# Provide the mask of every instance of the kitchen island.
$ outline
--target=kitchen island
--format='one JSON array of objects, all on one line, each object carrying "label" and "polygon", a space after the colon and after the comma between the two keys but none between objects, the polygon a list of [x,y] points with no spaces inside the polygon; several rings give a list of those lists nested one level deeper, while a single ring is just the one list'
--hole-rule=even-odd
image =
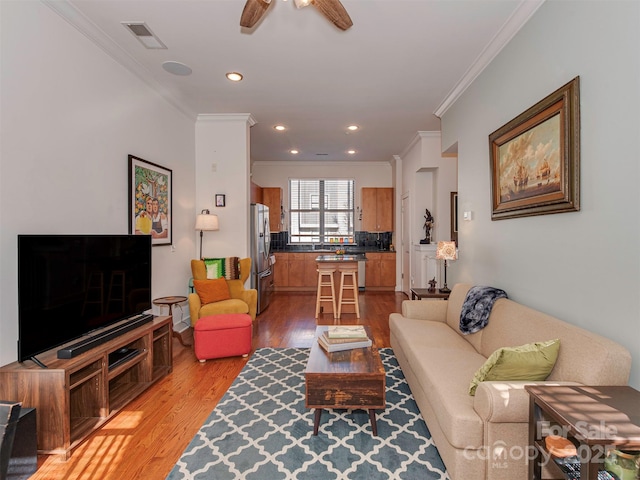
[{"label": "kitchen island", "polygon": [[[346,302],[340,310],[342,314],[352,314],[356,313],[356,308],[355,304],[358,300],[357,274],[358,266],[358,261],[366,261],[366,254],[331,254],[329,255],[321,255],[316,257],[316,264],[318,268],[324,267],[335,268],[334,276],[335,294],[336,305],[338,305],[341,294],[341,280],[343,272],[355,272],[353,279],[355,288],[345,288],[342,293],[343,298]],[[331,303],[324,303],[322,306],[322,314],[334,314]],[[322,287],[328,291],[323,291],[321,295],[330,295],[329,287]],[[346,279],[347,285],[351,285],[351,277],[348,275]]]}]

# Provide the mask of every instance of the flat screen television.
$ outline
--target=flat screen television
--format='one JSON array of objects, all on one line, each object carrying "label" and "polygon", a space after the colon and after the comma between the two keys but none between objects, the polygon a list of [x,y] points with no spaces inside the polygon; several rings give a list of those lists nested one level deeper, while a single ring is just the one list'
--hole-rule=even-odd
[{"label": "flat screen television", "polygon": [[22,362],[29,359],[37,361],[36,355],[119,322],[123,322],[151,308],[151,237],[140,235],[18,235],[18,303],[19,323],[18,360]]}]

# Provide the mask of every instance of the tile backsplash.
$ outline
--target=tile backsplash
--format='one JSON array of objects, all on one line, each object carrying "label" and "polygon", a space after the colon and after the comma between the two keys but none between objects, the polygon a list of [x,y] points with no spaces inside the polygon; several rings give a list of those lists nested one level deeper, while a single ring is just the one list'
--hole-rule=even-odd
[{"label": "tile backsplash", "polygon": [[[364,247],[368,249],[376,249],[389,250],[389,247],[392,241],[392,232],[383,232],[377,233],[360,231],[356,231],[354,236],[355,244],[360,247]],[[287,231],[271,233],[271,247],[272,251],[282,251],[287,250],[289,237]],[[327,243],[326,245],[332,245]]]}]

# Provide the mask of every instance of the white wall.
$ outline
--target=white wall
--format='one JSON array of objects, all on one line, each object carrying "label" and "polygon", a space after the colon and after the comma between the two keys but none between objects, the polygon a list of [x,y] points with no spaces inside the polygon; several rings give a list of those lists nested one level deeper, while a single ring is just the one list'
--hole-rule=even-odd
[{"label": "white wall", "polygon": [[0,3],[1,29],[1,88],[0,93],[2,142],[0,149],[0,366],[17,359],[17,233],[128,233],[128,177],[127,154],[133,154],[173,170],[173,241],[175,252],[168,246],[153,247],[153,272],[152,297],[186,294],[190,274],[189,261],[194,251],[194,121],[187,118],[113,60],[41,2],[4,2]]},{"label": "white wall", "polygon": [[[354,178],[356,185],[356,207],[361,207],[361,197],[360,192],[362,187],[394,187],[392,167],[391,163],[385,162],[374,162],[368,163],[350,162],[337,164],[333,162],[315,162],[311,164],[303,162],[256,162],[252,164],[251,170],[253,182],[262,187],[282,187],[286,214],[285,225],[288,225],[289,199],[288,182],[290,178]],[[361,230],[361,221],[356,220],[356,230]]]},{"label": "white wall", "polygon": [[[633,353],[631,384],[640,388],[640,257],[639,184],[640,124],[638,118],[640,103],[640,3],[633,1],[598,1],[586,2],[547,1],[501,53],[442,118],[443,150],[458,142],[460,210],[473,210],[474,220],[459,223],[460,258],[452,272],[453,280],[503,287],[513,299],[620,342]],[[491,221],[488,135],[579,74],[581,85],[581,210],[577,212],[495,221]]]},{"label": "white wall", "polygon": [[[204,114],[198,116],[196,127],[196,210],[198,214],[203,209],[209,209],[211,213],[218,215],[220,231],[204,232],[203,241],[203,256],[219,258],[229,256],[250,257],[249,222],[250,215],[249,160],[249,127],[256,122],[249,114]],[[215,207],[215,194],[225,194],[225,207]],[[199,254],[199,232],[197,232],[198,251],[193,258],[197,258]]]},{"label": "white wall", "polygon": [[[441,152],[441,141],[440,132],[418,132],[414,140],[402,155],[402,195],[409,197],[409,226],[410,236],[408,240],[411,245],[417,245],[425,236],[424,224],[425,220],[425,209],[429,209],[435,221],[435,225],[431,232],[431,242],[436,243],[440,241],[451,239],[450,224],[451,226],[450,193],[457,190],[457,162],[455,157],[444,157]],[[410,246],[410,264],[415,265],[414,249]],[[429,285],[419,285],[412,282],[410,286],[426,287]],[[411,278],[415,281],[415,272],[411,271]]]},{"label": "white wall", "polygon": [[425,238],[425,209],[429,209],[435,221],[434,227],[431,232],[431,243],[451,239],[450,193],[457,190],[457,163],[455,157],[444,157],[441,152],[441,141],[440,132],[418,132],[414,140],[402,156],[403,195],[410,195],[411,215],[411,244],[418,244],[420,240]]}]

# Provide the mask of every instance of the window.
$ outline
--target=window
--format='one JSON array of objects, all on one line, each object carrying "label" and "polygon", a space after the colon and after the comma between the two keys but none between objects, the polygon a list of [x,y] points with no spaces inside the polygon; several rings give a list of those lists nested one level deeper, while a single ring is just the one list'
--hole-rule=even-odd
[{"label": "window", "polygon": [[335,179],[329,180],[291,179],[289,183],[290,201],[290,219],[289,238],[291,243],[328,243],[341,240],[345,243],[354,236],[354,194],[355,184],[354,180],[347,180]]}]

